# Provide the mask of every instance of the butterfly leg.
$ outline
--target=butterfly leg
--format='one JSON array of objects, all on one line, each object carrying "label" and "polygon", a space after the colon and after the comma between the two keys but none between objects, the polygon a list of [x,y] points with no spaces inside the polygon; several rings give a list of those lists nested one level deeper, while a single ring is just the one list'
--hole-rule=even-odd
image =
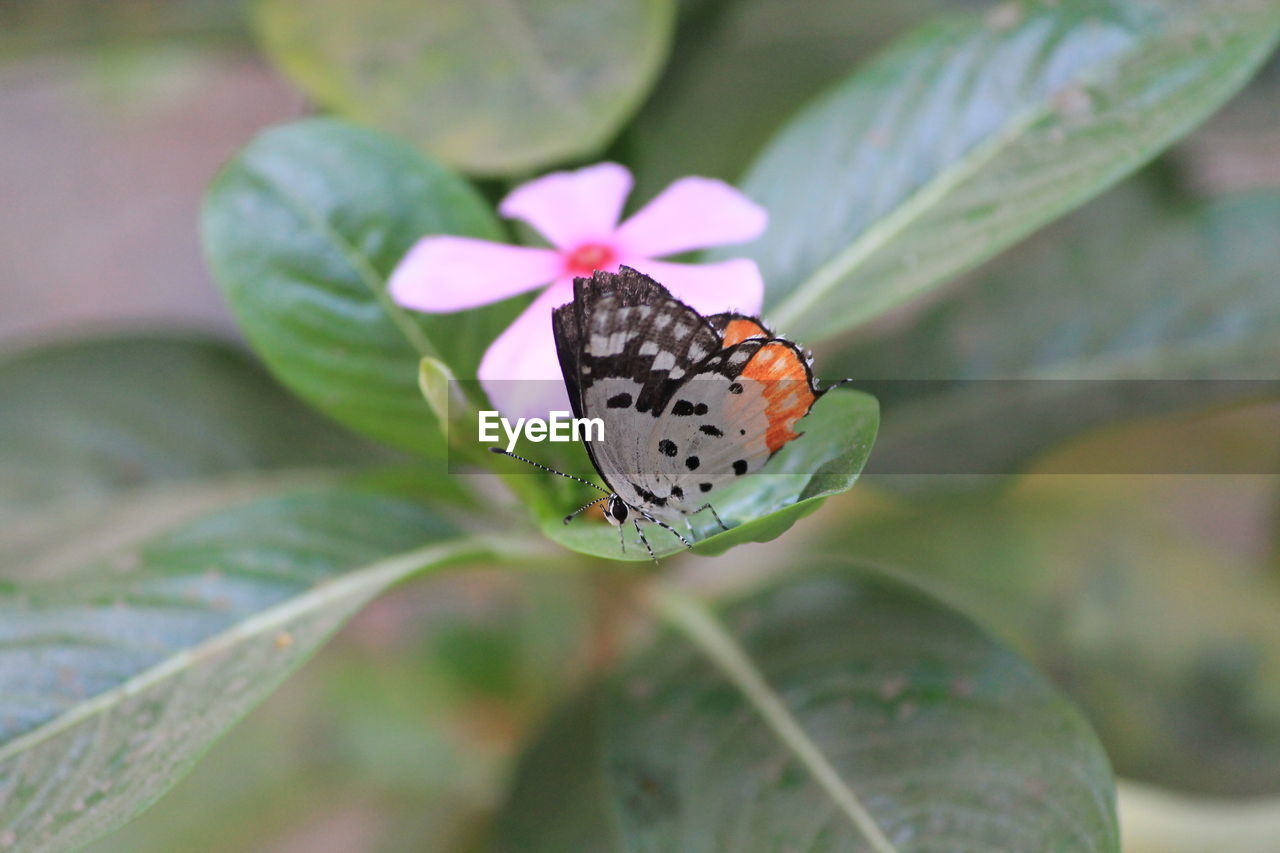
[{"label": "butterfly leg", "polygon": [[633,523],[639,539],[648,552],[651,559],[657,564],[658,561],[654,552],[650,544],[644,534],[642,529],[639,524],[639,519],[634,519]]},{"label": "butterfly leg", "polygon": [[625,538],[623,529],[622,525],[618,525],[619,535],[620,551],[625,554]]},{"label": "butterfly leg", "polygon": [[693,547],[690,541],[668,524],[658,519],[646,512],[640,509],[640,513],[648,521],[655,524],[668,531],[678,539],[686,548],[691,549]]},{"label": "butterfly leg", "polygon": [[695,513],[704,510],[710,510],[715,520],[722,530],[726,531],[730,528],[723,522],[715,509],[711,504],[707,503],[695,510]]}]

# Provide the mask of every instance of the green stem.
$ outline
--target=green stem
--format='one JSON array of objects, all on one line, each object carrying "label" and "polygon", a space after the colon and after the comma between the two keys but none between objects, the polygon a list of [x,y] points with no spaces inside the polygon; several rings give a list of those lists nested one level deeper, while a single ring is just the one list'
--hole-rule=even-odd
[{"label": "green stem", "polygon": [[658,582],[653,591],[653,606],[665,621],[689,639],[743,694],[782,742],[806,768],[877,853],[898,853],[852,789],[827,760],[816,743],[808,735],[778,694],[773,690],[742,648],[710,609],[704,603],[665,584]]}]

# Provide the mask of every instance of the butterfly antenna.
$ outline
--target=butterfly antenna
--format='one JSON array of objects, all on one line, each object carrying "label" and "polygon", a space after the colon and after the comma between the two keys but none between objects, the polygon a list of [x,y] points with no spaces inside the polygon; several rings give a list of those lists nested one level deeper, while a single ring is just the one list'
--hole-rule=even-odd
[{"label": "butterfly antenna", "polygon": [[[608,490],[596,484],[582,478],[556,470],[537,462],[511,452],[501,447],[494,446],[489,448],[491,452],[511,457],[549,473],[578,482],[596,489],[602,492],[607,496],[611,494]],[[588,504],[583,510],[592,504]]]},{"label": "butterfly antenna", "polygon": [[563,521],[566,525],[570,523],[573,518],[588,509],[610,498],[607,494],[605,497],[599,498],[592,501],[564,517]]}]

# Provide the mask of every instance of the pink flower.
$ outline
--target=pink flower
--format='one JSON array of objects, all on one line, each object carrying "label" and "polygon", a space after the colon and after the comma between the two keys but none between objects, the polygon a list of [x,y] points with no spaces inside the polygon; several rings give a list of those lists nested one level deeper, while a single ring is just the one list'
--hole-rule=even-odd
[{"label": "pink flower", "polygon": [[521,247],[456,236],[428,236],[417,242],[393,272],[389,284],[391,296],[402,306],[425,312],[453,312],[490,303],[550,284],[487,349],[477,374],[492,402],[508,415],[545,414],[549,408],[568,409],[551,330],[551,309],[572,300],[572,278],[626,265],[648,274],[703,314],[731,310],[757,314],[762,304],[763,284],[755,262],[745,259],[698,265],[653,260],[692,249],[748,241],[762,233],[768,217],[763,209],[722,181],[696,177],[678,179],[625,222],[617,222],[633,181],[629,171],[616,163],[603,163],[577,170],[549,174],[514,189],[498,208],[505,217],[523,220],[542,234],[554,248]]}]

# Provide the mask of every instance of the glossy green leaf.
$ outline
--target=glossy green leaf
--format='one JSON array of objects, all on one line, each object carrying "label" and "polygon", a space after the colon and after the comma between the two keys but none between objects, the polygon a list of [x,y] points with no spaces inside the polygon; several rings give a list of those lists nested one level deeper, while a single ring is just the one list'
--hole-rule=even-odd
[{"label": "glossy green leaf", "polygon": [[435,511],[408,498],[424,492],[439,501],[460,496],[453,480],[430,480],[399,464],[393,474],[352,479],[342,471],[399,458],[344,432],[292,399],[240,350],[205,338],[153,335],[60,345],[12,357],[0,365],[0,473],[0,839],[18,839],[25,849],[64,849],[118,825],[163,792],[217,734],[266,693],[366,599],[401,576],[482,549],[463,543]]},{"label": "glossy green leaf", "polygon": [[598,152],[638,106],[665,58],[673,15],[673,0],[597,0],[588,4],[563,0],[528,0],[473,3],[462,0],[370,0],[357,4],[333,0],[256,0],[253,21],[267,52],[289,77],[319,103],[341,115],[398,134],[449,165],[469,172],[492,175],[516,174]]},{"label": "glossy green leaf", "polygon": [[995,494],[978,493],[859,508],[811,546],[819,552],[837,552],[889,568],[972,616],[1037,662],[1084,710],[1097,729],[1119,774],[1175,789],[1219,795],[1257,795],[1275,791],[1280,784],[1280,596],[1272,577],[1238,553],[1253,505],[1265,507],[1270,492],[1263,478],[1171,478],[1035,477]]},{"label": "glossy green leaf", "polygon": [[443,438],[416,384],[420,358],[444,359],[458,376],[473,375],[483,350],[514,317],[514,302],[450,315],[423,315],[397,306],[386,292],[386,276],[417,238],[432,232],[501,239],[499,226],[482,198],[462,180],[388,138],[335,120],[312,119],[268,130],[246,147],[218,176],[207,192],[201,230],[210,266],[249,341],[279,379],[314,406],[362,433],[434,458],[443,455]]},{"label": "glossy green leaf", "polygon": [[355,487],[310,490],[236,506],[131,545],[65,579],[0,586],[0,837],[21,839],[25,849],[69,849],[121,824],[164,792],[217,736],[266,695],[356,610],[391,584],[423,571],[492,554],[490,546],[462,537],[428,508],[390,492]]},{"label": "glossy green leaf", "polygon": [[0,363],[0,538],[0,577],[46,577],[86,562],[103,549],[196,514],[303,480],[329,476],[336,470],[391,463],[400,457],[338,428],[288,396],[243,350],[207,337],[152,334],[133,337],[113,337],[50,346],[11,356]]},{"label": "glossy green leaf", "polygon": [[[958,5],[958,0],[859,0],[855,7],[845,0],[737,0],[717,3],[683,4],[670,59],[651,96],[623,136],[628,163],[636,172],[635,198],[651,198],[671,181],[692,174],[736,181],[779,127],[796,112],[797,107],[843,77],[889,41],[929,15]],[[969,5],[983,5],[980,0],[968,0]]]},{"label": "glossy green leaf", "polygon": [[[525,756],[500,825],[499,851],[763,851],[1118,850],[1113,783],[1105,755],[1088,727],[1067,702],[1027,665],[966,621],[916,592],[844,569],[826,569],[794,575],[723,609],[722,615],[757,694],[749,699],[738,678],[713,666],[685,637],[667,633],[565,712]],[[799,725],[798,741],[781,737],[760,710],[767,704]],[[875,845],[847,811],[850,802],[861,802],[885,840]],[[819,781],[814,762],[827,764],[835,776]],[[818,756],[802,755],[795,744],[806,739]]]},{"label": "glossy green leaf", "polygon": [[182,850],[235,853],[275,846],[313,849],[317,837],[342,850],[375,849],[389,853],[479,853],[473,845],[496,801],[501,798],[515,750],[534,724],[539,726],[549,703],[584,673],[583,641],[593,616],[585,576],[523,572],[468,572],[399,587],[378,598],[306,665],[233,729],[154,808],[87,848],[92,853],[171,853]]},{"label": "glossy green leaf", "polygon": [[106,337],[19,352],[0,363],[0,523],[25,510],[43,508],[56,500],[88,501],[144,486],[258,470],[329,467],[389,461],[395,457],[334,426],[285,394],[241,349],[209,337],[154,333],[137,336]]},{"label": "glossy green leaf", "polygon": [[[879,422],[878,404],[872,396],[841,388],[822,397],[796,429],[803,435],[783,446],[763,470],[710,495],[711,502],[729,530],[721,531],[708,511],[693,517],[695,551],[712,556],[739,544],[772,540],[782,534],[801,518],[819,507],[825,497],[851,488],[871,453]],[[631,528],[626,528],[625,550],[620,546],[618,529],[592,519],[579,519],[565,526],[562,514],[575,508],[571,506],[542,521],[543,532],[550,538],[580,553],[622,560],[649,560],[649,556]],[[683,552],[684,546],[668,533],[653,525],[645,525],[646,535],[657,557]]]},{"label": "glossy green leaf", "polygon": [[[962,473],[1003,473],[1014,470],[1050,445],[1083,430],[1122,419],[1249,398],[1265,391],[1259,383],[1150,383],[1132,391],[1110,379],[1279,379],[1280,347],[1280,246],[1272,236],[1280,229],[1280,194],[1261,193],[1173,211],[1127,185],[1093,203],[909,322],[896,334],[865,340],[828,360],[857,378],[902,380],[875,387],[883,394],[887,424],[873,469],[891,473],[950,470],[955,459],[970,467]],[[991,429],[992,412],[999,412],[999,430]],[[1029,380],[1015,383],[973,381],[1008,379]]]},{"label": "glossy green leaf", "polygon": [[1280,29],[1280,4],[1243,0],[1207,3],[1185,0],[1063,0],[1057,3],[1007,3],[991,13],[941,19],[919,30],[807,107],[770,143],[744,179],[743,188],[770,210],[770,230],[746,250],[762,269],[770,318],[781,328],[811,342],[858,325],[924,292],[1000,251],[1044,223],[1094,195],[1185,133],[1242,85],[1273,48]]}]

